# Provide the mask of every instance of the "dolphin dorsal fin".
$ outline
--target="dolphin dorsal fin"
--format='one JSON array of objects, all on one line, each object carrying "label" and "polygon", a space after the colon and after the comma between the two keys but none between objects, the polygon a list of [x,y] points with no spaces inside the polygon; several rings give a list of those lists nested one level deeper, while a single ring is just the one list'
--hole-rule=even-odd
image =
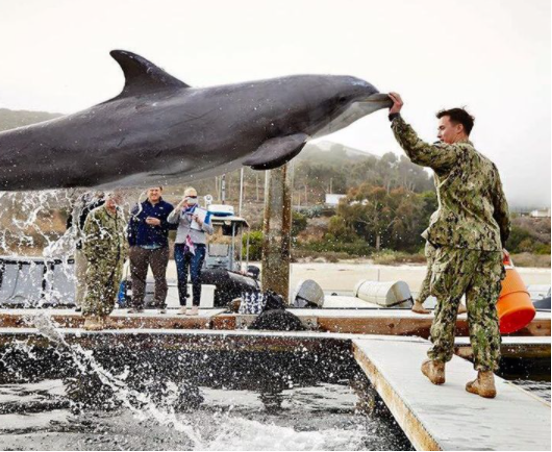
[{"label": "dolphin dorsal fin", "polygon": [[149,93],[169,88],[187,88],[189,86],[166,72],[146,59],[138,55],[128,51],[120,50],[114,50],[109,53],[119,64],[125,76],[125,85],[121,94],[115,98],[135,96]]}]

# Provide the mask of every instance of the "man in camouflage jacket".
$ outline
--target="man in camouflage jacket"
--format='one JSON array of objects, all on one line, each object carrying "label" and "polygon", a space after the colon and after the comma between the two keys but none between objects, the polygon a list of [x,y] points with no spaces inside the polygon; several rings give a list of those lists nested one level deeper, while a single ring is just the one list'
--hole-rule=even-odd
[{"label": "man in camouflage jacket", "polygon": [[122,202],[122,195],[115,192],[108,194],[105,204],[91,211],[85,222],[84,231],[83,250],[88,262],[86,274],[86,294],[82,308],[82,312],[86,319],[84,328],[93,330],[105,327],[107,317],[113,310],[120,283],[122,276],[123,266],[128,247],[126,237],[126,222],[119,206]]},{"label": "man in camouflage jacket", "polygon": [[438,193],[439,209],[422,235],[434,249],[430,292],[438,301],[431,330],[432,347],[428,353],[429,359],[422,364],[422,371],[434,384],[443,384],[445,380],[445,363],[452,359],[457,310],[462,296],[466,295],[470,336],[478,378],[465,386],[468,391],[486,397],[494,397],[496,393],[493,371],[497,370],[500,357],[500,335],[496,305],[505,273],[502,261],[504,246],[510,231],[508,208],[497,168],[491,161],[476,150],[468,138],[475,119],[464,110],[458,108],[440,111],[437,115],[439,120],[438,143],[429,144],[421,140],[410,125],[406,123],[400,115],[403,102],[398,94],[390,93],[394,104],[390,110],[391,127],[398,142],[413,163],[432,168]]}]

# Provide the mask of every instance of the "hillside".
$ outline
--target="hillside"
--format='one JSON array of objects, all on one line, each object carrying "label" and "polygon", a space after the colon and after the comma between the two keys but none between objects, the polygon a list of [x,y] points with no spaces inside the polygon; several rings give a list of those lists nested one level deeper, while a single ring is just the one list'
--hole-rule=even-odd
[{"label": "hillside", "polygon": [[49,120],[60,116],[62,114],[37,111],[17,110],[12,110],[4,108],[0,108],[0,131],[2,131],[24,126]]}]

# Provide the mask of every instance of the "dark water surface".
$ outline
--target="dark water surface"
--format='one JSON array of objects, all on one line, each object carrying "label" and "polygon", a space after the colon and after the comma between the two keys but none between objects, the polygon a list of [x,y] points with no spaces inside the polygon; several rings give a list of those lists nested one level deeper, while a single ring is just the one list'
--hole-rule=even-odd
[{"label": "dark water surface", "polygon": [[127,348],[85,350],[79,346],[38,348],[21,343],[0,350],[0,449],[5,450],[413,450],[411,445],[382,402],[369,390],[366,378],[350,354],[338,349],[311,353],[306,351],[267,353],[238,351],[200,352],[185,352],[178,350],[135,350]]}]

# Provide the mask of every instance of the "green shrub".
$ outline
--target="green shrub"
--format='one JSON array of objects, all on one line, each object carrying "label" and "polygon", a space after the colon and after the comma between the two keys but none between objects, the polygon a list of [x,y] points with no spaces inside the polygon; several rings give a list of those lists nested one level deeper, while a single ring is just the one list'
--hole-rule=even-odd
[{"label": "green shrub", "polygon": [[296,237],[299,233],[306,229],[307,225],[307,216],[293,210],[292,215],[292,224],[291,233],[292,237]]},{"label": "green shrub", "polygon": [[247,238],[249,234],[249,260],[254,261],[259,261],[262,259],[263,233],[262,231],[254,230],[249,233],[243,234],[242,241],[243,245],[242,252],[244,259],[246,256]]}]

